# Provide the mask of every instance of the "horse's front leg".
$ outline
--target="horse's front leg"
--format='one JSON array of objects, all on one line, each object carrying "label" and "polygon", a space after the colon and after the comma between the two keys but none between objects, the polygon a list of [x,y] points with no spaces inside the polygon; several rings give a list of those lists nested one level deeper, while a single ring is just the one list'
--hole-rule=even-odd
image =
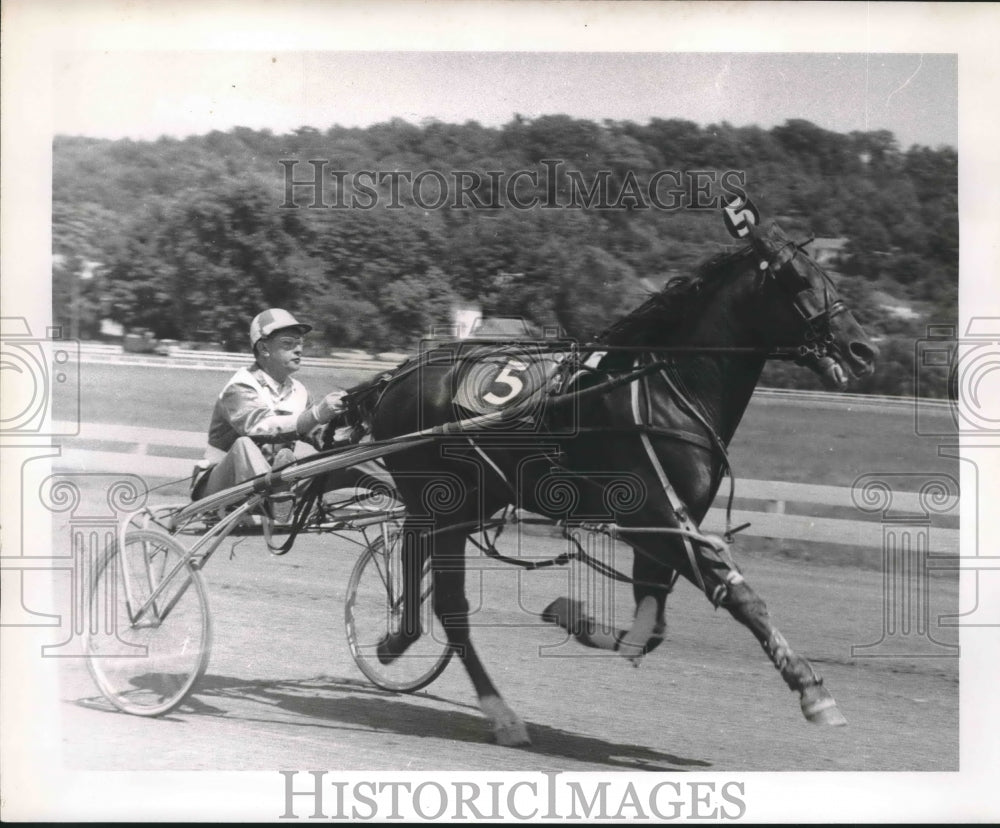
[{"label": "horse's front leg", "polygon": [[525,724],[504,701],[485,669],[471,641],[469,619],[469,605],[465,591],[465,536],[454,532],[445,532],[435,538],[434,553],[432,557],[434,581],[433,601],[435,613],[440,620],[447,636],[449,644],[459,656],[473,684],[481,710],[491,722],[497,742],[505,746],[529,745],[530,741]]},{"label": "horse's front leg", "polygon": [[810,722],[836,726],[846,725],[847,721],[839,709],[832,695],[823,685],[822,681],[806,658],[794,652],[784,637],[771,622],[768,610],[764,602],[742,578],[723,580],[724,590],[717,590],[717,569],[705,571],[706,592],[710,595],[721,596],[720,605],[726,608],[736,620],[748,627],[756,637],[789,688],[799,693],[802,713]]}]

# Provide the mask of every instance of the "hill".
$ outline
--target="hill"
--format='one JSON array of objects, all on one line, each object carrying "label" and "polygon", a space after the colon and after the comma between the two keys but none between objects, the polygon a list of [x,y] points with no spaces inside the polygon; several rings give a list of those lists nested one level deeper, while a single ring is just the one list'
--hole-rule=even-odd
[{"label": "hill", "polygon": [[[586,339],[636,304],[645,293],[730,243],[715,208],[730,186],[745,187],[766,217],[775,217],[797,238],[817,237],[818,249],[861,320],[881,341],[883,366],[864,391],[907,394],[914,390],[913,349],[930,324],[956,324],[958,277],[957,154],[951,147],[901,149],[888,131],[835,133],[798,119],[769,130],[658,119],[643,123],[581,120],[555,114],[530,120],[518,117],[499,128],[431,121],[417,126],[398,119],[363,129],[304,127],[286,135],[242,128],[179,140],[113,141],[59,135],[53,146],[54,318],[82,337],[97,335],[102,317],[178,340],[210,338],[230,347],[244,348],[246,320],[266,305],[283,306],[317,320],[317,342],[328,348],[409,349],[433,327],[450,323],[454,307],[474,305],[490,316],[520,317],[541,328],[556,326]],[[793,381],[786,365],[769,366],[765,381],[779,386]],[[944,395],[944,374],[921,380],[921,393]]]}]

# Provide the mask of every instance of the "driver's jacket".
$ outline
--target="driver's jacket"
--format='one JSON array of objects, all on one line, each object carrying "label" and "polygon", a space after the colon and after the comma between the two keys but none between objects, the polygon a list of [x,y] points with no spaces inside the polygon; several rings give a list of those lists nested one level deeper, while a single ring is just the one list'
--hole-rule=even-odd
[{"label": "driver's jacket", "polygon": [[240,368],[230,379],[220,393],[214,406],[208,432],[208,444],[203,461],[198,465],[204,468],[213,466],[221,460],[240,436],[267,438],[258,442],[265,457],[270,461],[277,450],[283,447],[292,448],[298,438],[315,443],[321,428],[304,437],[297,435],[296,422],[300,414],[312,405],[311,396],[303,384],[291,377],[279,384],[258,366]]}]

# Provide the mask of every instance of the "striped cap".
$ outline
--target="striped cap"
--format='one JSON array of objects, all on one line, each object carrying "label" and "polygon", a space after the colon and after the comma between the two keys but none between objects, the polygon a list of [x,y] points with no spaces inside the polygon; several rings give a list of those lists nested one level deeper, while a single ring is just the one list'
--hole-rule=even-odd
[{"label": "striped cap", "polygon": [[267,337],[276,331],[287,328],[298,328],[303,335],[312,330],[312,326],[298,322],[288,311],[276,308],[263,311],[252,320],[250,327],[250,343],[252,349],[259,340]]}]

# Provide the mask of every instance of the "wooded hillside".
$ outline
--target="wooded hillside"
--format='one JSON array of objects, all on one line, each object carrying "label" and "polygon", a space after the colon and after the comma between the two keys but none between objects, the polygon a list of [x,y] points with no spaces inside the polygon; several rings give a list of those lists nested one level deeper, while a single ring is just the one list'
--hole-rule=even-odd
[{"label": "wooded hillside", "polygon": [[[770,130],[655,119],[646,124],[587,121],[556,115],[529,120],[518,117],[499,128],[430,122],[417,126],[398,120],[365,128],[302,129],[286,135],[242,128],[179,140],[115,141],[63,136],[55,139],[53,161],[54,316],[58,324],[77,327],[82,338],[97,336],[101,317],[179,340],[213,339],[232,349],[245,349],[247,321],[264,306],[283,306],[315,322],[317,353],[341,346],[376,351],[410,349],[433,327],[450,324],[454,306],[473,305],[489,315],[512,315],[586,339],[640,302],[645,294],[730,243],[717,209],[696,209],[724,195],[724,174],[737,174],[765,218],[777,218],[793,236],[846,240],[832,267],[838,286],[883,350],[880,371],[860,389],[896,395],[914,392],[913,346],[930,325],[956,324],[958,278],[957,154],[952,148],[900,147],[888,131],[839,134],[798,119]],[[765,376],[767,384],[815,386],[809,376],[789,365],[774,365]],[[920,394],[945,394],[945,371],[920,380]],[[319,169],[323,190],[289,183],[311,180]]]}]

